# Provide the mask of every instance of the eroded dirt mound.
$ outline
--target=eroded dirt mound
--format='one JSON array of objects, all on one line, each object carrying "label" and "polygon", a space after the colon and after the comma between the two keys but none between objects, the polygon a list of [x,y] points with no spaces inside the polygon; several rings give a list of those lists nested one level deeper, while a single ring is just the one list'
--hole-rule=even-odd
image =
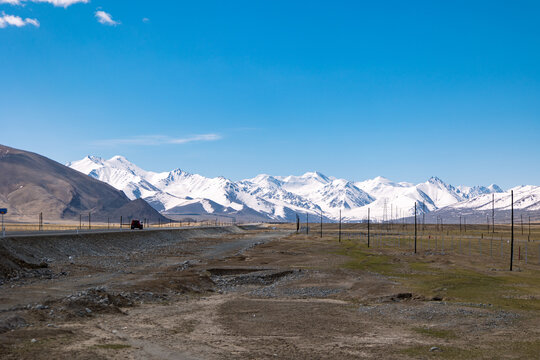
[{"label": "eroded dirt mound", "polygon": [[19,254],[9,251],[0,245],[0,284],[5,280],[18,277],[25,275],[32,275],[47,273],[47,263],[19,255]]},{"label": "eroded dirt mound", "polygon": [[25,327],[28,325],[25,319],[22,317],[18,315],[6,314],[7,315],[0,316],[0,334],[12,330],[19,328]]},{"label": "eroded dirt mound", "polygon": [[130,307],[145,300],[155,300],[156,296],[145,293],[117,293],[109,291],[104,287],[96,287],[75,293],[64,298],[47,301],[42,304],[37,304],[30,308],[30,314],[31,318],[41,321],[47,322],[53,322],[71,320],[78,318],[91,317],[98,313],[109,314],[125,314],[120,308]]}]

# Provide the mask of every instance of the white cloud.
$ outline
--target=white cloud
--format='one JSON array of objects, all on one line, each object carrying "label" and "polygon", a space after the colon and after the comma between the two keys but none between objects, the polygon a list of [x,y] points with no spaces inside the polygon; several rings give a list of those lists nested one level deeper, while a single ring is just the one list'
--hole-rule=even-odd
[{"label": "white cloud", "polygon": [[174,138],[162,135],[156,135],[138,136],[129,138],[101,140],[93,142],[95,145],[104,146],[131,145],[135,145],[154,146],[170,144],[184,144],[194,142],[200,142],[215,141],[223,138],[217,134],[200,134],[198,135],[194,135],[181,138]]},{"label": "white cloud", "polygon": [[146,23],[150,22],[150,19],[145,17],[145,18],[142,19],[143,24],[144,23]]},{"label": "white cloud", "polygon": [[99,23],[112,26],[115,26],[120,24],[121,23],[114,20],[113,21],[111,14],[101,10],[97,10],[99,11],[96,11],[95,15]]},{"label": "white cloud", "polygon": [[0,0],[0,4],[6,4],[17,5],[21,5],[21,1],[19,0]]},{"label": "white cloud", "polygon": [[22,5],[25,2],[32,1],[30,2],[41,3],[48,3],[53,5],[56,7],[62,7],[66,8],[74,4],[79,3],[89,3],[89,0],[0,0],[0,4]]},{"label": "white cloud", "polygon": [[37,19],[32,19],[28,18],[24,19],[18,16],[11,15],[5,14],[3,11],[0,16],[0,28],[5,28],[8,26],[23,27],[27,25],[32,25],[39,28],[40,24]]},{"label": "white cloud", "polygon": [[89,2],[89,0],[30,0],[37,3],[48,3],[53,5],[56,7],[62,7],[66,8],[74,4],[79,3],[85,3],[85,4]]}]

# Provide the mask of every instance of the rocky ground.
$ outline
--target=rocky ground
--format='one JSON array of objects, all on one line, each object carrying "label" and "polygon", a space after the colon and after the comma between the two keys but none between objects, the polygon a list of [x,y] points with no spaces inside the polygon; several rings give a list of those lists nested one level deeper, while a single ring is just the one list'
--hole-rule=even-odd
[{"label": "rocky ground", "polygon": [[[504,288],[494,288],[502,298],[529,296],[518,308],[488,295],[482,300],[455,292],[452,287],[457,280],[447,277],[454,265],[461,269],[460,259],[440,261],[435,255],[424,254],[414,258],[410,253],[379,250],[366,250],[351,242],[293,234],[288,230],[255,229],[245,230],[236,228],[226,231],[171,235],[149,240],[149,247],[138,239],[125,239],[120,243],[102,244],[91,251],[72,249],[59,250],[57,238],[33,261],[21,262],[22,254],[32,248],[9,242],[4,251],[19,268],[13,266],[0,287],[0,358],[5,359],[69,358],[74,359],[252,359],[460,358],[535,358],[540,350],[539,293],[527,287],[528,276],[535,277],[538,273],[522,274],[521,287],[528,290],[519,294]],[[440,285],[425,286],[433,281],[432,276],[441,276]],[[472,276],[480,287],[488,280]],[[135,240],[137,246],[122,243]]]}]

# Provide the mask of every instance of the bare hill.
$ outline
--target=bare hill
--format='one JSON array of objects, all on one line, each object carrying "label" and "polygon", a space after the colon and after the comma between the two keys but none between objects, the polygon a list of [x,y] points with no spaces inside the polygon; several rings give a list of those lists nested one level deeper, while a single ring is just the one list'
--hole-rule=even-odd
[{"label": "bare hill", "polygon": [[144,201],[130,201],[124,193],[103,182],[90,177],[43,156],[33,153],[0,145],[0,207],[7,207],[9,211],[9,219],[14,220],[21,220],[37,219],[38,214],[42,212],[44,217],[48,220],[79,218],[79,214],[92,213],[92,218],[97,221],[105,219],[111,216],[124,216],[127,220],[129,217],[164,218]]}]

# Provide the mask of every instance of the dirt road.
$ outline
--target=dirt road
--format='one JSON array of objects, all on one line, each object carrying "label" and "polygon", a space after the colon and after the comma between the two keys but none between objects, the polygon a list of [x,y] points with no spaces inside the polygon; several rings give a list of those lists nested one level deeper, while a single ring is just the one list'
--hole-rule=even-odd
[{"label": "dirt road", "polygon": [[[7,281],[0,288],[0,356],[9,359],[69,358],[82,359],[259,359],[456,358],[524,358],[537,352],[539,345],[538,313],[534,310],[514,310],[483,303],[470,303],[446,298],[444,289],[432,289],[424,293],[403,278],[382,271],[388,263],[406,272],[417,271],[422,266],[407,263],[400,257],[389,259],[387,254],[362,253],[332,239],[291,235],[289,231],[238,230],[179,237],[160,242],[159,246],[125,249],[57,259],[39,276]],[[356,253],[359,257],[357,263],[350,263]]]}]

